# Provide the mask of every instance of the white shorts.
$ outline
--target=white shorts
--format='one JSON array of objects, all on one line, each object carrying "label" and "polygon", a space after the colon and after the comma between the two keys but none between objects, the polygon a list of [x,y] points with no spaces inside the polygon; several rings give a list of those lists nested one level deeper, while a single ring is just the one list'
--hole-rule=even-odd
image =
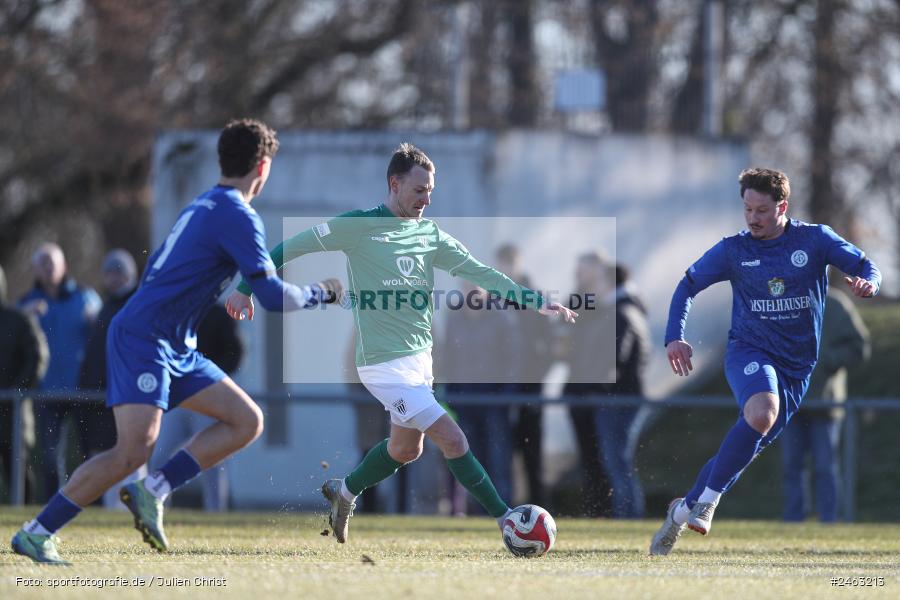
[{"label": "white shorts", "polygon": [[358,367],[358,372],[361,382],[382,404],[389,413],[393,424],[423,432],[441,417],[446,412],[435,399],[433,392],[432,356],[430,349],[416,354],[373,365]]}]

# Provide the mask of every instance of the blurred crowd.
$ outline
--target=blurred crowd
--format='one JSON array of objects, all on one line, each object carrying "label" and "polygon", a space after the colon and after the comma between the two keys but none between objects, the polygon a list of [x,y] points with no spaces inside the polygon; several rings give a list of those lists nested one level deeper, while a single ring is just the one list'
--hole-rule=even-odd
[{"label": "blurred crowd", "polygon": [[[116,441],[115,419],[102,400],[90,399],[82,392],[104,392],[106,388],[106,335],[111,320],[136,290],[140,275],[133,256],[121,248],[108,252],[99,266],[101,293],[71,278],[63,250],[55,243],[41,243],[32,255],[33,287],[13,305],[7,304],[5,276],[0,268],[0,389],[33,390],[58,394],[61,400],[26,400],[22,405],[26,503],[43,503],[55,493],[76,466],[92,455],[112,447]],[[198,348],[229,373],[237,370],[243,350],[234,323],[219,305],[202,322],[198,332]],[[203,418],[182,410],[166,414],[153,461],[163,460],[203,426]],[[9,496],[11,486],[12,436],[13,425],[10,403],[0,403],[0,499]],[[225,510],[228,496],[225,464],[203,475],[203,506],[210,510]],[[116,485],[100,502],[111,509],[120,507]],[[143,476],[148,468],[144,466],[127,479]]]},{"label": "blurred crowd", "polygon": [[[646,308],[627,268],[596,252],[585,252],[575,262],[570,307],[581,313],[576,325],[564,327],[505,300],[484,311],[490,292],[464,283],[461,290],[466,298],[481,300],[446,307],[447,315],[434,349],[439,398],[458,421],[502,496],[511,500],[518,488],[531,503],[554,506],[545,482],[548,467],[544,462],[543,381],[554,365],[564,364],[568,373],[563,395],[579,400],[568,407],[578,457],[574,476],[567,480],[584,516],[643,518],[644,496],[635,460],[638,443],[656,409],[638,401],[644,396],[644,379],[651,343]],[[74,465],[116,443],[114,417],[101,400],[85,400],[83,392],[103,392],[106,387],[106,333],[111,319],[134,292],[140,277],[133,257],[120,248],[110,251],[99,266],[101,293],[70,278],[62,248],[45,242],[32,253],[33,287],[12,305],[7,302],[5,276],[0,268],[0,389],[37,390],[62,393],[62,400],[27,400],[22,404],[26,470],[25,502],[41,503],[55,493]],[[825,523],[837,520],[839,480],[837,456],[842,410],[802,410],[786,430],[782,440],[784,520],[801,522],[812,511]],[[833,288],[828,294],[819,361],[806,398],[842,402],[847,398],[846,370],[869,357],[869,335],[850,299]],[[235,322],[217,305],[207,316],[198,330],[198,348],[229,374],[238,370],[243,352]],[[185,410],[166,414],[152,464],[170,454],[205,425],[205,418]],[[380,404],[357,405],[357,440],[362,454],[386,436],[388,421]],[[227,510],[229,502],[227,462],[204,474],[199,485],[204,509],[214,511]],[[12,417],[9,402],[0,402],[0,500],[9,497],[12,453]],[[492,264],[514,280],[535,290],[541,287],[526,274],[518,247],[508,244],[498,248]],[[361,511],[406,511],[407,469],[394,478],[391,506],[371,490],[362,498]],[[459,515],[481,512],[447,473],[443,487],[448,512]],[[114,494],[103,497],[103,505],[115,509],[119,501]],[[815,511],[811,507],[808,490],[814,491]],[[610,400],[635,399],[630,405]]]}]

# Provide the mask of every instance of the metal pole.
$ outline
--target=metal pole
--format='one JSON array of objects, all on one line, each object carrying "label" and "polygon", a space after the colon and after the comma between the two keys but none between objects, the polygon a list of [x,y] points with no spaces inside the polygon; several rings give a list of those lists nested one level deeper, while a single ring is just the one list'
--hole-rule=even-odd
[{"label": "metal pole", "polygon": [[724,9],[722,3],[716,0],[707,0],[704,9],[705,13],[702,21],[704,25],[704,91],[703,114],[703,131],[705,135],[713,137],[721,136],[722,130],[722,115],[723,107],[721,75],[724,40]]},{"label": "metal pole", "polygon": [[24,400],[23,396],[21,392],[12,397],[12,429],[11,452],[11,505],[20,506],[24,504],[25,459],[23,450],[24,446],[22,404]]},{"label": "metal pole", "polygon": [[855,521],[856,515],[856,491],[858,443],[858,409],[854,402],[848,401],[846,405],[842,453],[843,487],[843,515],[844,521],[850,523]]},{"label": "metal pole", "polygon": [[467,128],[469,124],[469,74],[470,70],[469,49],[469,27],[471,6],[469,2],[461,2],[453,8],[453,17],[452,40],[454,56],[453,75],[452,110],[452,127],[457,130]]}]

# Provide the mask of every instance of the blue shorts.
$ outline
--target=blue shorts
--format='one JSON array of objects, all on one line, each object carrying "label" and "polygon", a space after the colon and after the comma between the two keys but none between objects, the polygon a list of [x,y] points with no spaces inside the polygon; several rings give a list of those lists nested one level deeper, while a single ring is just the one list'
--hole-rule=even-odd
[{"label": "blue shorts", "polygon": [[778,396],[780,405],[778,419],[769,434],[774,438],[783,428],[794,414],[798,411],[809,384],[809,377],[802,380],[788,376],[777,366],[768,354],[742,342],[730,341],[726,350],[725,365],[725,375],[741,410],[748,399],[755,394],[762,392],[769,392]]},{"label": "blue shorts", "polygon": [[122,327],[114,320],[110,325],[107,338],[107,407],[128,404],[145,404],[157,406],[165,411],[175,407],[189,397],[226,377],[225,373],[216,365],[196,350],[188,350],[182,353],[175,352],[166,340],[146,338],[135,334]]}]

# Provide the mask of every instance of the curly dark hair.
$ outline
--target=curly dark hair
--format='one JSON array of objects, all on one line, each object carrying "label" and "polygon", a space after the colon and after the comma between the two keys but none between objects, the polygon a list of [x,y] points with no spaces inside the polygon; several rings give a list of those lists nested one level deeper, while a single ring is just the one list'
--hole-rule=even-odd
[{"label": "curly dark hair", "polygon": [[788,199],[790,195],[790,184],[786,174],[778,170],[763,168],[750,168],[741,172],[739,176],[739,182],[741,187],[740,192],[742,199],[747,189],[751,189],[763,194],[770,195],[776,204]]},{"label": "curly dark hair", "polygon": [[244,177],[266,157],[273,158],[278,151],[279,143],[275,131],[259,120],[245,118],[230,120],[221,132],[217,147],[221,172],[224,177]]},{"label": "curly dark hair", "polygon": [[433,162],[422,150],[410,143],[404,142],[395,149],[387,169],[387,180],[390,187],[390,176],[401,176],[406,174],[417,165],[433,173],[436,171]]}]

